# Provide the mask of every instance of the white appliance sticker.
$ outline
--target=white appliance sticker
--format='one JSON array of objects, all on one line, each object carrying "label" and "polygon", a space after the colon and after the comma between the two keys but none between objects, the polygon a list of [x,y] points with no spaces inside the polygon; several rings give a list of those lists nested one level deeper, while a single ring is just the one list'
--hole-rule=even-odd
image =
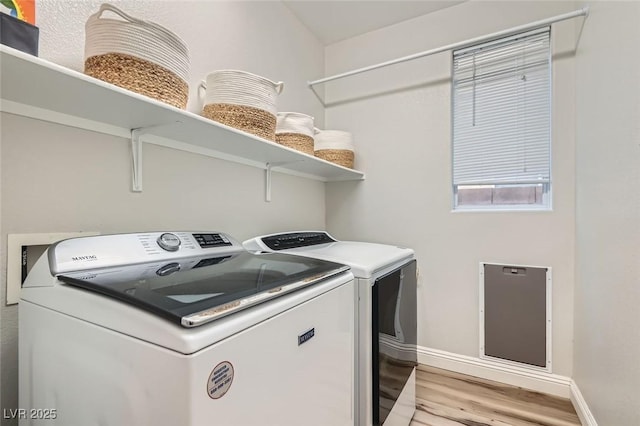
[{"label": "white appliance sticker", "polygon": [[207,393],[211,399],[218,399],[225,395],[230,388],[234,377],[234,369],[232,363],[225,361],[218,364],[213,370],[209,376],[207,384]]}]

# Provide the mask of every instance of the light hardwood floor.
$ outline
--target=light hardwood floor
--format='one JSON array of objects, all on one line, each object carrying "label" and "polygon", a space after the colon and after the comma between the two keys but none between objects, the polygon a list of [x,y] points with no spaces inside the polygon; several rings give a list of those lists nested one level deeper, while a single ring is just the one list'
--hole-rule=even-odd
[{"label": "light hardwood floor", "polygon": [[579,426],[580,422],[572,405],[569,400],[491,381],[435,368],[419,365],[417,372],[416,412],[410,426],[528,426],[538,425],[551,426]]}]

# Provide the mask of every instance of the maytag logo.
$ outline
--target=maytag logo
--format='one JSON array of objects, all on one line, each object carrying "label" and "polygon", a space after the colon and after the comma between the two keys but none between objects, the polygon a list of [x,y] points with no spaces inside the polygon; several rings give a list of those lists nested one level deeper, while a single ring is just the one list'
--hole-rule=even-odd
[{"label": "maytag logo", "polygon": [[299,346],[305,343],[315,336],[315,328],[313,328],[298,336],[298,346]]},{"label": "maytag logo", "polygon": [[95,255],[87,255],[85,256],[78,256],[72,257],[72,260],[75,261],[90,261],[97,260],[97,256]]}]

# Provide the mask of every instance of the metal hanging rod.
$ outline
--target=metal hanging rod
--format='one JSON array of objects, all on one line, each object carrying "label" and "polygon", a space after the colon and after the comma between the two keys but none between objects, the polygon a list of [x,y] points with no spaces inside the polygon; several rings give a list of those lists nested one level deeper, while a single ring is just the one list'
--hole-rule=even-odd
[{"label": "metal hanging rod", "polygon": [[428,56],[446,51],[453,50],[470,46],[495,39],[546,26],[558,22],[581,16],[587,17],[589,12],[589,7],[584,8],[526,24],[474,38],[425,51],[392,60],[327,77],[313,81],[308,82],[309,87],[319,84],[362,73],[372,70]]}]

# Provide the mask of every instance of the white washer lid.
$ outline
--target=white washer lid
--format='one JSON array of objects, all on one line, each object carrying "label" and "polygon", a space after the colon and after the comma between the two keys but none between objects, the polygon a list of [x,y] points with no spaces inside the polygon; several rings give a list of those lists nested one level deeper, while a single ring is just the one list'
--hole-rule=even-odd
[{"label": "white washer lid", "polygon": [[280,297],[195,328],[185,328],[145,311],[111,298],[63,284],[49,274],[46,259],[41,259],[34,269],[38,267],[38,276],[34,277],[42,286],[24,288],[21,293],[21,303],[31,303],[128,336],[187,355],[195,353],[224,339],[306,302],[353,280],[353,275],[347,271],[320,283]]},{"label": "white washer lid", "polygon": [[391,245],[373,243],[345,241],[337,241],[337,242],[287,249],[280,251],[292,254],[296,254],[320,259],[345,264],[351,267],[351,271],[356,278],[370,278],[374,276],[379,272],[392,266],[399,266],[414,257],[414,250]]}]

